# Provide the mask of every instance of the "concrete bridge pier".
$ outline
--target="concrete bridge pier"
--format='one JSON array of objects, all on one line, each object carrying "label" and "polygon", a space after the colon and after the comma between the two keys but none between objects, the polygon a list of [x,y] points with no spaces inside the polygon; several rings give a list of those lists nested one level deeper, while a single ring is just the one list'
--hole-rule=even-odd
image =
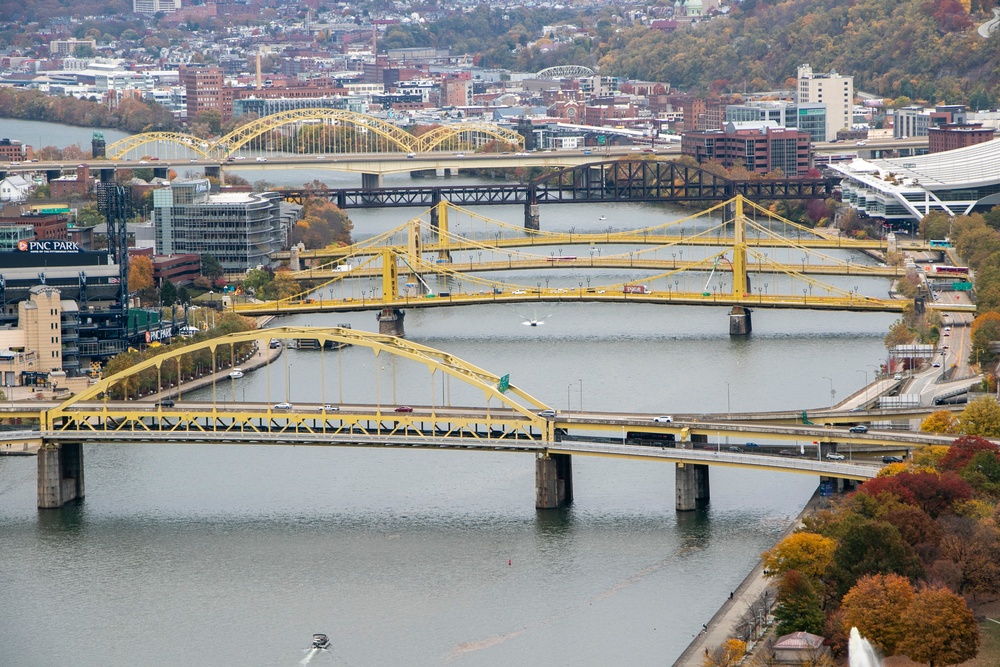
[{"label": "concrete bridge pier", "polygon": [[380,189],[382,186],[382,174],[378,173],[362,173],[362,188],[368,190]]},{"label": "concrete bridge pier", "polygon": [[[153,168],[153,174],[155,178],[162,179],[168,179],[169,167],[160,167],[158,166]],[[208,166],[205,170],[207,177]],[[216,178],[218,178],[218,174],[215,174]]]},{"label": "concrete bridge pier", "polygon": [[206,178],[215,178],[220,185],[225,183],[223,170],[221,166],[207,165],[204,168],[204,174]]},{"label": "concrete bridge pier", "polygon": [[697,500],[710,500],[709,466],[705,464],[676,463],[675,484],[676,496],[675,507],[676,511],[694,511],[697,507]]},{"label": "concrete bridge pier", "polygon": [[752,331],[752,322],[750,309],[740,306],[734,306],[730,314],[729,329],[731,336],[744,336],[749,335]]},{"label": "concrete bridge pier", "polygon": [[573,496],[571,455],[565,454],[546,454],[536,457],[536,509],[558,509],[572,502]]},{"label": "concrete bridge pier", "polygon": [[856,489],[858,484],[855,480],[822,476],[820,478],[821,485],[825,483],[829,482],[832,488],[833,494],[847,493]]},{"label": "concrete bridge pier", "polygon": [[37,495],[39,509],[56,509],[73,500],[85,498],[84,482],[83,449],[82,443],[45,443],[38,452]]},{"label": "concrete bridge pier", "polygon": [[436,178],[436,169],[421,169],[419,170],[411,170],[409,173],[411,178],[417,179],[418,178]]},{"label": "concrete bridge pier", "polygon": [[383,335],[389,335],[399,337],[405,337],[404,324],[405,313],[401,310],[392,308],[385,308],[377,314],[377,319],[379,326],[379,333]]}]

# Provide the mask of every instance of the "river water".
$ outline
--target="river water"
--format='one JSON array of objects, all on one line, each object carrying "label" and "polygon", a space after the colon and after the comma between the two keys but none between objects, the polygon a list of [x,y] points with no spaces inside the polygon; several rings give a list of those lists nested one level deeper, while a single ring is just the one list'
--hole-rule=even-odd
[{"label": "river water", "polygon": [[[4,557],[0,573],[0,663],[15,665],[296,665],[313,632],[330,634],[333,655],[318,655],[311,664],[504,665],[534,663],[557,665],[670,664],[804,505],[818,483],[816,477],[712,468],[710,505],[694,513],[674,512],[673,465],[574,457],[575,503],[563,511],[534,511],[534,460],[516,454],[299,447],[107,445],[86,447],[86,501],[57,511],[35,510],[35,459],[0,458],[0,528]],[[831,387],[840,399],[860,387],[884,354],[882,338],[893,316],[757,310],[751,338],[730,339],[726,308],[579,304],[407,311],[407,338],[449,352],[497,373],[556,408],[671,413],[805,408],[829,404]],[[422,368],[350,347],[338,353],[288,350],[278,362],[220,390],[219,400],[366,401],[425,404],[447,391]],[[542,229],[637,227],[684,214],[647,206],[565,207],[542,208]],[[373,313],[290,317],[279,324],[352,325],[355,329],[378,330]],[[414,211],[350,212],[360,236],[396,225]],[[575,287],[583,275],[511,275],[526,284],[545,279]],[[594,282],[642,278],[629,271],[586,273]],[[521,207],[480,211],[518,224]],[[882,296],[886,281],[866,280],[860,291]],[[458,404],[469,395],[452,382],[446,396]],[[521,324],[532,315],[547,318],[540,328]]]}]

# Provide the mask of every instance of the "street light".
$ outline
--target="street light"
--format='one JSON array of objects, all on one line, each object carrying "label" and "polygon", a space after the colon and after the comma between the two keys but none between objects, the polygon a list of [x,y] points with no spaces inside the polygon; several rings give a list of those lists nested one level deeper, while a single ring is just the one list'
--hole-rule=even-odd
[{"label": "street light", "polygon": [[823,379],[827,379],[830,383],[831,406],[835,405],[834,404],[835,398],[835,391],[832,378],[823,375]]}]

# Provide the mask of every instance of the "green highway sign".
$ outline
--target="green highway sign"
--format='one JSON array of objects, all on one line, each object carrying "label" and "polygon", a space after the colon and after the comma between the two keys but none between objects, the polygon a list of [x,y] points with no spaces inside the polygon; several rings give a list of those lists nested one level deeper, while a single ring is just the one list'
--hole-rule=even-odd
[{"label": "green highway sign", "polygon": [[497,388],[499,392],[504,393],[509,389],[509,374],[505,374],[507,375],[502,376],[497,384]]}]

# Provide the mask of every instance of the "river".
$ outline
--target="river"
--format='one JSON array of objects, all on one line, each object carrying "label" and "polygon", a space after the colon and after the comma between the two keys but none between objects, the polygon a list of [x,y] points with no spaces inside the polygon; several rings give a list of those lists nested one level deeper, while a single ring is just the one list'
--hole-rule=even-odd
[{"label": "river", "polygon": [[[799,511],[818,484],[816,477],[720,468],[711,469],[711,503],[695,513],[674,512],[673,465],[574,457],[575,502],[563,511],[534,510],[534,463],[530,455],[299,447],[113,445],[86,447],[87,500],[55,512],[35,510],[35,459],[0,458],[0,530],[4,547],[0,591],[6,613],[0,617],[1,662],[14,665],[296,665],[313,632],[330,634],[333,655],[319,655],[311,664],[511,665],[670,664]],[[729,338],[726,308],[583,304],[524,307],[475,307],[407,312],[405,324],[408,339],[445,350],[494,372],[559,409],[681,412],[795,409],[829,405],[831,388],[842,398],[860,387],[885,353],[882,339],[893,315],[757,310],[749,339]],[[219,399],[319,401],[429,402],[427,369],[351,347],[339,353],[289,350],[270,370],[250,372]],[[555,207],[542,208],[542,229],[634,227],[685,214],[647,206]],[[278,324],[352,325],[356,329],[377,330],[374,313],[289,317]],[[413,211],[351,211],[358,233],[368,234],[399,224]],[[631,271],[587,272],[592,281],[637,277]],[[518,224],[521,207],[480,210]],[[865,280],[861,292],[883,295],[887,281]],[[550,275],[539,271],[509,277],[529,284]],[[559,274],[552,283],[576,286],[583,276]],[[521,321],[531,315],[548,316],[543,327],[527,327]],[[452,382],[449,393],[457,403],[463,391]]]}]

